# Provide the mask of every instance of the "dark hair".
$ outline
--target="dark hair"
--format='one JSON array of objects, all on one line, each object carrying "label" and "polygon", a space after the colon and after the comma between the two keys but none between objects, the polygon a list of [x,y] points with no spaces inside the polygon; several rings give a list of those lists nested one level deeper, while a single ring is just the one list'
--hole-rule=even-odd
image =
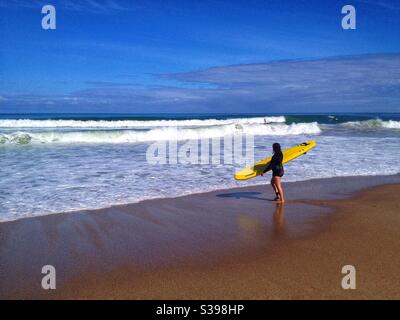
[{"label": "dark hair", "polygon": [[278,153],[282,152],[281,151],[281,147],[279,143],[274,143],[272,146],[273,150],[275,154]]}]

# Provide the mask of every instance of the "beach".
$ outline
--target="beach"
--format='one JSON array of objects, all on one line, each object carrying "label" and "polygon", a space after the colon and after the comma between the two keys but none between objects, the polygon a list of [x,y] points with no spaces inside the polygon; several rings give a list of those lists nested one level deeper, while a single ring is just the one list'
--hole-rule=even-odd
[{"label": "beach", "polygon": [[[248,299],[400,299],[399,255],[400,201],[396,196],[400,190],[400,175],[387,176],[343,177],[284,183],[288,202],[281,206],[272,201],[273,195],[268,184],[214,191],[171,198],[154,199],[96,210],[88,210],[33,217],[0,223],[1,298],[6,299]],[[56,268],[57,290],[41,289],[42,269],[43,265],[52,265]],[[356,268],[357,289],[345,291],[341,286],[343,265],[352,265]]]},{"label": "beach", "polygon": [[[168,300],[219,300],[400,299],[400,37],[400,2],[360,0],[351,5],[334,1],[236,1],[152,1],[144,3],[118,0],[60,1],[45,5],[42,1],[0,1],[0,300],[139,300],[141,306]],[[213,314],[233,314],[218,306]]]}]

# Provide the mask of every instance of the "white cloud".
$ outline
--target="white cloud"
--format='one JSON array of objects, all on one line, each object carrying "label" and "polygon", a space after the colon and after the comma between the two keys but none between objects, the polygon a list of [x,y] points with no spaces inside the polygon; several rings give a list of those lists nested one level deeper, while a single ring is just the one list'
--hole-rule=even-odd
[{"label": "white cloud", "polygon": [[122,112],[191,112],[318,112],[347,111],[400,112],[400,54],[381,54],[373,55],[348,56],[314,60],[281,61],[255,64],[223,66],[190,72],[174,74],[165,74],[161,77],[177,82],[205,84],[198,87],[160,87],[136,88],[112,86],[95,86],[60,96],[14,95],[4,95],[8,100],[7,104],[22,107],[27,105],[34,106],[48,100],[55,101],[55,105],[61,109],[72,105],[76,106],[80,105],[94,112],[99,111],[107,112],[111,110]]}]

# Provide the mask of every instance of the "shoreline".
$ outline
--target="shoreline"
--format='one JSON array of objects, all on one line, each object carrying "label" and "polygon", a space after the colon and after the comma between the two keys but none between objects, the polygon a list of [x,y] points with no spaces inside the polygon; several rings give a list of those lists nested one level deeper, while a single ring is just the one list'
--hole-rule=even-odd
[{"label": "shoreline", "polygon": [[[171,196],[151,198],[138,200],[137,202],[117,203],[102,207],[96,208],[87,208],[73,209],[65,211],[46,213],[9,220],[0,221],[0,225],[3,223],[10,223],[27,219],[34,219],[52,215],[58,215],[80,213],[84,212],[86,213],[102,211],[114,208],[138,205],[144,202],[153,201],[158,201],[166,199],[179,199],[179,198],[219,192],[232,191],[238,191],[260,187],[269,186],[269,180],[267,176],[266,182],[248,186],[240,186],[219,188],[206,191],[202,191],[186,194]],[[347,176],[343,176],[320,178],[312,178],[312,179],[283,182],[286,185],[309,183],[318,183],[322,181],[331,181],[336,183],[342,179],[349,180],[347,179],[366,180],[373,179],[373,181],[363,181],[364,185],[362,186],[352,186],[336,198],[339,199],[351,196],[351,193],[357,191],[357,189],[368,188],[373,186],[392,183],[394,178],[395,183],[398,176],[400,179],[400,173],[395,174],[377,175]],[[330,195],[331,198],[334,195]]]},{"label": "shoreline", "polygon": [[[280,248],[287,250],[304,242],[312,241],[307,245],[316,246],[316,238],[329,234],[334,226],[357,214],[346,211],[351,203],[357,204],[352,211],[363,205],[358,202],[360,197],[366,202],[362,195],[374,190],[398,188],[400,184],[400,176],[319,179],[285,184],[289,201],[284,205],[283,212],[270,200],[272,193],[268,185],[234,188],[178,197],[153,200],[92,211],[71,212],[23,219],[0,223],[0,257],[3,268],[1,298],[68,298],[132,298],[136,299],[215,298],[270,298],[289,297],[283,291],[275,295],[257,295],[253,290],[259,286],[255,283],[245,289],[236,283],[237,292],[223,293],[220,286],[246,279],[246,273],[235,280],[231,277],[252,265],[255,270],[273,268],[275,264],[265,260],[280,253]],[[41,267],[46,264],[53,264],[57,270],[57,290],[51,292],[40,289]],[[198,281],[199,276],[214,291],[214,295],[206,294],[203,284]],[[221,271],[225,281],[212,278]],[[287,272],[276,279],[294,276]],[[305,260],[300,265],[306,269],[310,267]],[[295,261],[304,259],[295,255]],[[391,239],[398,246],[397,239]],[[340,270],[335,276],[340,278]],[[281,261],[276,257],[272,261]],[[190,282],[197,283],[190,287]]]}]

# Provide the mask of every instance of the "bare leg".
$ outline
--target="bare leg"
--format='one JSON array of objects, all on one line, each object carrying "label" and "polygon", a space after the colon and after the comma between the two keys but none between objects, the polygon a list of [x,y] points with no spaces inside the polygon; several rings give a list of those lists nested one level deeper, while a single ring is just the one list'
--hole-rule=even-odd
[{"label": "bare leg", "polygon": [[281,177],[275,176],[277,177],[273,177],[275,188],[276,186],[278,194],[279,196],[279,200],[277,201],[283,202],[281,203],[285,202],[284,198],[284,194],[281,182]]},{"label": "bare leg", "polygon": [[274,178],[273,176],[271,180],[271,185],[273,188],[276,195],[275,199],[273,200],[278,200],[279,198],[279,194],[278,189],[275,183]]}]

